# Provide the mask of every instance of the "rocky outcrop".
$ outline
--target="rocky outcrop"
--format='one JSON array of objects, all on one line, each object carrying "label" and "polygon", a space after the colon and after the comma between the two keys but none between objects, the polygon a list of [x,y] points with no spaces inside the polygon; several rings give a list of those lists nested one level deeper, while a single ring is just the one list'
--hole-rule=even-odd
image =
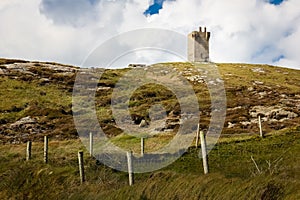
[{"label": "rocky outcrop", "polygon": [[2,137],[6,138],[11,143],[20,143],[29,140],[33,138],[38,138],[47,131],[45,127],[39,123],[38,119],[35,117],[26,116],[28,117],[24,117],[9,125],[4,125],[0,127],[0,132]]},{"label": "rocky outcrop", "polygon": [[[262,123],[263,122],[274,123],[276,124],[291,120],[298,117],[300,113],[293,112],[288,109],[290,108],[279,106],[255,106],[251,108],[250,108],[248,112],[249,112],[249,120],[245,121],[239,121],[235,123],[229,121],[228,124],[227,128],[233,128],[237,126],[235,125],[241,125],[242,127],[246,127],[250,126],[254,124],[258,124],[258,118],[260,115]],[[226,109],[229,111],[237,111],[243,109],[241,106],[238,107]]]},{"label": "rocky outcrop", "polygon": [[25,129],[29,126],[31,126],[37,123],[37,120],[33,118],[32,118],[29,116],[22,118],[14,123],[10,125],[10,128],[14,129],[21,128],[25,128]]},{"label": "rocky outcrop", "polygon": [[42,85],[52,83],[61,83],[64,81],[69,80],[67,79],[68,77],[70,81],[75,79],[69,77],[74,77],[76,72],[78,71],[78,68],[76,67],[64,65],[53,63],[29,62],[19,63],[17,62],[15,63],[4,64],[0,65],[0,76],[5,76],[14,79],[29,81],[32,80],[39,80],[40,84]]},{"label": "rocky outcrop", "polygon": [[287,110],[288,109],[283,107],[277,106],[272,106],[268,107],[262,106],[254,106],[250,111],[250,115],[252,118],[256,118],[260,115],[264,121],[272,120],[273,121],[282,121],[295,118],[298,117],[298,114]]}]

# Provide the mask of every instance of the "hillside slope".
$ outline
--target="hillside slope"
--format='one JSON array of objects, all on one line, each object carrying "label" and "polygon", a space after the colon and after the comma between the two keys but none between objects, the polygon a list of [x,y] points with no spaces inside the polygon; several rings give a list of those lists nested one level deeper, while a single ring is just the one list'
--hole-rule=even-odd
[{"label": "hillside slope", "polygon": [[[87,156],[88,152],[79,139],[73,122],[72,93],[76,74],[80,68],[54,63],[31,62],[16,60],[0,59],[0,191],[0,199],[146,199],[295,199],[299,199],[300,175],[300,125],[300,71],[264,65],[234,64],[217,64],[222,78],[216,82],[224,83],[227,99],[226,118],[221,138],[209,153],[209,174],[203,175],[202,159],[198,156],[201,150],[191,147],[177,160],[168,166],[153,172],[134,175],[136,184],[129,187],[127,173],[117,171],[109,168],[93,158]],[[172,139],[180,124],[180,108],[174,94],[164,87],[154,84],[149,84],[138,88],[128,102],[133,125],[140,126],[143,121],[149,121],[149,106],[161,101],[167,115],[167,123],[159,131],[163,134],[147,138],[145,149],[146,154],[164,145]],[[116,83],[131,69],[119,69],[117,70],[106,70],[97,86],[95,97],[95,106],[99,123],[112,142],[123,148],[133,150],[135,155],[139,156],[140,139],[127,135],[117,126],[110,108],[111,99]],[[205,70],[195,70],[189,63],[164,63],[159,65],[165,67],[164,74],[170,68],[175,68],[177,72],[186,77],[196,93],[201,113],[200,123],[201,129],[206,130],[210,124],[211,101],[208,89],[205,83]],[[86,179],[85,184],[80,184],[77,158],[78,150],[83,150]],[[50,136],[49,147],[49,163],[43,163],[43,145],[41,141],[44,135]],[[32,158],[29,162],[25,160],[26,140],[32,140]],[[263,120],[264,139],[258,136],[258,114]]]},{"label": "hillside slope", "polygon": [[[0,59],[0,123],[0,142],[17,143],[32,140],[40,140],[46,134],[60,139],[77,137],[72,116],[72,92],[75,78],[79,68],[55,63],[47,63]],[[224,82],[227,99],[227,113],[222,136],[258,134],[258,115],[262,116],[263,129],[266,134],[276,130],[297,126],[300,121],[300,71],[264,65],[236,64],[217,64],[219,71]],[[177,113],[181,110],[178,106],[174,94],[156,85],[146,85],[136,90],[130,101],[131,114],[134,123],[138,125],[143,119],[147,120],[149,116],[147,109],[154,103],[160,101],[165,105],[166,111],[170,119],[174,115],[165,129],[172,129],[176,131],[176,123]],[[117,127],[110,109],[111,96],[115,85],[123,74],[131,69],[117,69],[115,70],[106,70],[99,81],[95,100],[98,118],[101,126],[107,135],[111,137],[121,134],[122,130]],[[210,99],[208,91],[200,72],[194,69],[187,63],[166,63],[166,68],[176,68],[193,86],[201,106],[201,129],[207,129],[210,121]]]}]

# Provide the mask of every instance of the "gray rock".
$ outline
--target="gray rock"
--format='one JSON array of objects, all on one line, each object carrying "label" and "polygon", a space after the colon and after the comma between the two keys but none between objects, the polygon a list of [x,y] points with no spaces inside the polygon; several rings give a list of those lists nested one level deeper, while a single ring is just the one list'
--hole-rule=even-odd
[{"label": "gray rock", "polygon": [[254,81],[254,83],[252,84],[257,85],[263,85],[265,83],[261,81]]},{"label": "gray rock", "polygon": [[252,118],[257,118],[259,114],[260,115],[267,120],[273,119],[278,120],[283,120],[292,119],[298,117],[298,114],[295,113],[290,111],[287,111],[286,108],[277,106],[263,107],[265,106],[256,106],[252,108],[249,113],[250,114]]},{"label": "gray rock", "polygon": [[234,124],[230,122],[228,122],[228,128],[234,128],[235,124]]},{"label": "gray rock", "polygon": [[3,69],[0,68],[0,75],[6,75],[7,74],[7,70]]},{"label": "gray rock", "polygon": [[227,111],[233,111],[237,110],[242,109],[242,106],[238,106],[238,107],[231,108],[227,108]]},{"label": "gray rock", "polygon": [[252,72],[259,73],[265,73],[264,69],[260,68],[254,68],[250,70],[254,71]]},{"label": "gray rock", "polygon": [[10,128],[20,127],[21,125],[30,124],[35,124],[37,122],[36,119],[34,119],[29,116],[22,118],[14,123],[10,125]]},{"label": "gray rock", "polygon": [[252,123],[248,121],[244,121],[239,123],[243,125],[243,126],[247,126],[252,124]]},{"label": "gray rock", "polygon": [[148,126],[148,122],[147,124],[146,120],[142,120],[140,124],[139,123],[139,127],[143,128]]}]

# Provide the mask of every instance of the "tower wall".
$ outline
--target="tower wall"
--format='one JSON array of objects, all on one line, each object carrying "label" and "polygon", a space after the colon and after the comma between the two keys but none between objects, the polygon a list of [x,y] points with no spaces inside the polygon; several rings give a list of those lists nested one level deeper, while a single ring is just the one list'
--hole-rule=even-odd
[{"label": "tower wall", "polygon": [[209,60],[209,46],[210,32],[207,32],[206,27],[202,32],[202,28],[200,26],[199,31],[194,31],[188,35],[188,61],[193,62],[208,62]]}]

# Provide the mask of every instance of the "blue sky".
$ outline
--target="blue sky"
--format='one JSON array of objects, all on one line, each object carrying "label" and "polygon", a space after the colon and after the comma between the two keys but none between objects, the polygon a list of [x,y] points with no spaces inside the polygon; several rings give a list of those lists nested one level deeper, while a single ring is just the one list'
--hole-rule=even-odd
[{"label": "blue sky", "polygon": [[272,4],[276,5],[280,5],[284,0],[270,0],[269,2]]},{"label": "blue sky", "polygon": [[177,1],[175,0],[154,0],[153,3],[150,3],[149,7],[146,9],[144,13],[146,16],[155,14],[159,14],[159,9],[160,11],[163,7],[164,2],[167,1]]},{"label": "blue sky", "polygon": [[[143,13],[146,15],[160,14],[159,13],[159,9],[160,11],[163,7],[163,3],[167,0],[154,0],[153,4],[149,5],[148,9]],[[276,5],[280,5],[284,0],[269,0],[269,3]]]},{"label": "blue sky", "polygon": [[151,15],[160,13],[159,12],[159,10],[163,8],[163,2],[166,0],[154,0],[153,4],[149,5],[148,9],[146,10],[145,10],[144,14],[147,15]]},{"label": "blue sky", "polygon": [[[0,34],[1,39],[0,50],[0,57],[19,58],[33,60],[52,61],[80,65],[89,52],[113,36],[132,30],[143,28],[162,28],[172,30],[185,35],[201,26],[206,26],[212,33],[210,44],[211,52],[211,60],[217,62],[232,62],[263,63],[291,67],[300,69],[300,10],[300,0],[294,0],[228,0],[224,1],[216,0],[82,0],[30,0],[25,2],[21,0],[0,0],[0,21],[1,25]],[[136,58],[151,58],[151,54],[145,55],[136,54]],[[152,60],[152,62],[160,61],[165,62],[169,58],[162,55],[160,60]],[[130,49],[130,44],[120,44],[120,48]]]}]

